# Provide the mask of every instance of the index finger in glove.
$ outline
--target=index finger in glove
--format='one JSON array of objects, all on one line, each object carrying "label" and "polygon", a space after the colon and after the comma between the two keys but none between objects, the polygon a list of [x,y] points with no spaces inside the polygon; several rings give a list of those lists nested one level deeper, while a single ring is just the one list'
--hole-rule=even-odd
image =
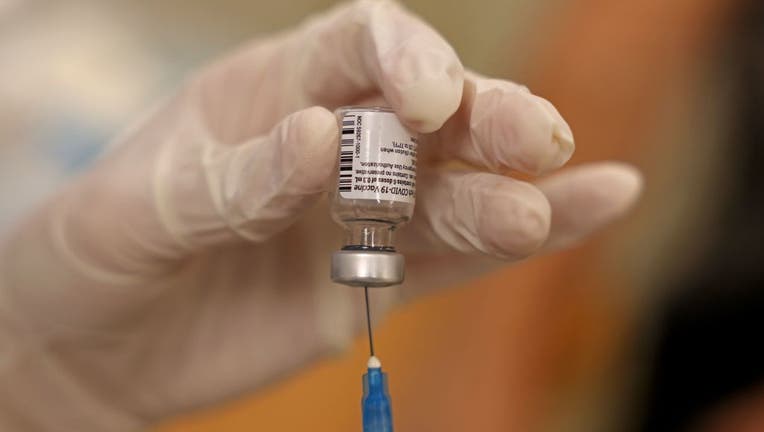
[{"label": "index finger in glove", "polygon": [[[289,112],[316,104],[332,108],[353,103],[368,95],[382,93],[385,99],[408,126],[420,132],[431,132],[439,128],[459,107],[463,86],[463,68],[454,50],[434,29],[393,2],[364,0],[343,5],[307,21],[296,31],[264,41],[259,41],[212,67],[202,77],[206,83],[204,109],[222,126],[239,127],[232,122],[254,124],[271,115],[274,121]],[[262,124],[255,134],[270,128],[273,124]],[[235,111],[235,115],[222,115],[221,111]]]}]

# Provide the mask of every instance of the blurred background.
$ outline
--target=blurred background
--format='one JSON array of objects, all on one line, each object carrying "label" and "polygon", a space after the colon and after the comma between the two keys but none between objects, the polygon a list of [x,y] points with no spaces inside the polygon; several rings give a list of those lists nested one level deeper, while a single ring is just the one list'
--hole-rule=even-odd
[{"label": "blurred background", "polygon": [[[555,104],[574,129],[578,148],[571,164],[616,158],[640,166],[646,177],[645,195],[633,214],[581,246],[567,252],[535,258],[393,312],[376,331],[390,373],[397,431],[659,431],[764,432],[764,171],[764,3],[759,0],[491,0],[453,1],[415,0],[403,2],[439,30],[451,42],[466,65],[480,72],[518,81]],[[333,1],[157,0],[146,2],[104,0],[0,0],[0,233],[72,175],[88,167],[107,143],[144,110],[173,91],[190,71],[253,37],[297,24],[308,15],[330,7]],[[360,428],[359,381],[365,359],[365,341],[359,340],[350,350],[238,400],[166,421],[155,431],[352,431]],[[303,415],[291,414],[298,405]]]}]

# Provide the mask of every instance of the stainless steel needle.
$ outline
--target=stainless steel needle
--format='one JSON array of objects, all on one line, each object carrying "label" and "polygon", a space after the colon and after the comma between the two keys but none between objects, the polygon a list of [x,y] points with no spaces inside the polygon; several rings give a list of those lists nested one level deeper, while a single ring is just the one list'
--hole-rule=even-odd
[{"label": "stainless steel needle", "polygon": [[370,354],[372,357],[375,356],[375,352],[374,348],[371,323],[370,312],[369,300],[368,291],[368,286],[364,286],[365,303],[366,307],[367,325],[369,342],[370,350]]}]

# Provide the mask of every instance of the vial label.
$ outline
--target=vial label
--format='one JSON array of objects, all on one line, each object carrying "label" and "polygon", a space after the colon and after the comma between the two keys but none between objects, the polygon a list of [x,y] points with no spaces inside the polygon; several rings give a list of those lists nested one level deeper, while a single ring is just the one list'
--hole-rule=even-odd
[{"label": "vial label", "polygon": [[417,136],[405,128],[392,112],[348,112],[342,119],[341,141],[338,189],[341,197],[348,199],[369,199],[383,201],[395,201],[407,203],[415,203]]}]

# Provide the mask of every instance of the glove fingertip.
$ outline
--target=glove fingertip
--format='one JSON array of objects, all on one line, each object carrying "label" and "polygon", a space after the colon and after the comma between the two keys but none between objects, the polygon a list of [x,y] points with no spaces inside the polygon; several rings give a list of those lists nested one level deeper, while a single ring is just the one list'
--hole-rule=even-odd
[{"label": "glove fingertip", "polygon": [[402,95],[401,100],[396,108],[396,112],[409,127],[421,133],[430,133],[440,129],[443,125],[456,111],[461,103],[463,84],[462,78],[445,74],[440,77],[422,80],[411,85],[401,91]]},{"label": "glove fingertip", "polygon": [[541,191],[531,184],[488,173],[470,173],[461,175],[449,176],[453,191],[450,196],[453,207],[447,214],[449,231],[443,232],[440,237],[458,240],[452,244],[459,250],[469,250],[459,246],[459,239],[465,240],[474,250],[502,259],[517,260],[531,255],[543,245],[549,233],[551,214],[549,203]]},{"label": "glove fingertip", "polygon": [[377,83],[385,97],[406,125],[418,132],[429,133],[439,129],[458,108],[461,102],[464,82],[464,68],[457,54],[447,41],[433,28],[394,2],[360,3],[367,7],[368,26],[365,50],[370,53],[369,67],[373,70]]},{"label": "glove fingertip", "polygon": [[494,255],[505,258],[520,259],[532,255],[543,245],[547,238],[550,230],[551,211],[550,206],[544,195],[532,185],[522,182],[504,182],[500,183],[496,189],[486,192],[486,196],[492,198],[485,203],[482,213],[483,220],[480,225],[483,231],[482,236]]},{"label": "glove fingertip", "polygon": [[304,181],[313,184],[326,185],[331,175],[337,157],[338,133],[337,121],[335,115],[324,107],[314,106],[298,112],[289,124],[291,145],[293,149],[292,153],[298,170],[305,176]]},{"label": "glove fingertip", "polygon": [[627,213],[634,205],[640,196],[643,186],[643,176],[635,167],[621,162],[603,162],[574,167],[542,181],[538,185],[552,204],[554,215],[552,230],[549,242],[545,245],[545,249],[559,249],[572,245],[593,232],[603,227]]}]

